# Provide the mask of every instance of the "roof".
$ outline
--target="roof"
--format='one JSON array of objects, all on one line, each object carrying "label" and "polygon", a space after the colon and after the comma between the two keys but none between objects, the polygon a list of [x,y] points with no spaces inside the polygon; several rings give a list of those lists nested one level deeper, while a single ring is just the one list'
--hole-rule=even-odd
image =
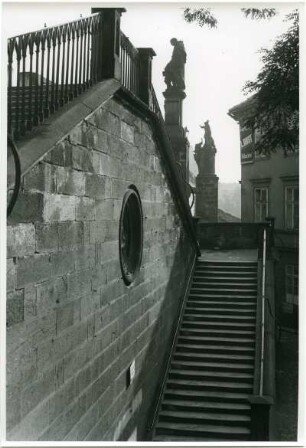
[{"label": "roof", "polygon": [[228,113],[231,117],[237,121],[250,118],[254,115],[255,108],[257,100],[256,99],[256,95],[254,95],[249,98],[235,106],[234,106],[230,109],[229,109]]}]

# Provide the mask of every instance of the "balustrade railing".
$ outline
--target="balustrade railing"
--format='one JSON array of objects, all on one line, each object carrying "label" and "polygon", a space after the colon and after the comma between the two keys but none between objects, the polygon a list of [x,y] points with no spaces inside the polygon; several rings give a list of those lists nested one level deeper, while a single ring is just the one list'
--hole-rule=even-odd
[{"label": "balustrade railing", "polygon": [[151,59],[155,54],[152,49],[136,49],[125,34],[120,30],[120,9],[104,8],[93,8],[93,15],[63,25],[47,28],[8,39],[8,134],[17,139],[67,103],[87,89],[103,79],[112,78],[119,80],[124,87],[147,104],[150,109],[163,121],[162,115],[151,82]]},{"label": "balustrade railing", "polygon": [[125,87],[130,91],[137,96],[139,96],[139,55],[137,50],[132,44],[128,38],[121,31],[120,57],[121,69],[121,81],[124,87]]},{"label": "balustrade railing", "polygon": [[69,101],[97,82],[102,40],[101,35],[103,16],[101,13],[62,25],[48,28],[14,37],[8,40],[8,132],[15,137],[22,135]]}]

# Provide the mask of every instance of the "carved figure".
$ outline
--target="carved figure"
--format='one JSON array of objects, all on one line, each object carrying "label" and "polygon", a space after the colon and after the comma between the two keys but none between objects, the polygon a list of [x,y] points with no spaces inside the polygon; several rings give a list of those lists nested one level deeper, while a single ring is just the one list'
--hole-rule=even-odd
[{"label": "carved figure", "polygon": [[212,137],[211,130],[208,119],[207,121],[205,121],[203,126],[200,126],[204,131],[205,147],[216,150],[214,141]]},{"label": "carved figure", "polygon": [[184,46],[183,41],[178,41],[175,37],[170,40],[171,45],[174,47],[171,60],[166,66],[163,72],[164,77],[167,88],[175,87],[181,90],[185,90],[184,73],[184,68],[186,61],[186,54]]},{"label": "carved figure", "polygon": [[196,162],[198,166],[199,175],[215,174],[215,159],[216,149],[214,141],[211,132],[211,131],[208,119],[201,128],[204,129],[204,145],[203,140],[199,143],[195,145],[194,157]]}]

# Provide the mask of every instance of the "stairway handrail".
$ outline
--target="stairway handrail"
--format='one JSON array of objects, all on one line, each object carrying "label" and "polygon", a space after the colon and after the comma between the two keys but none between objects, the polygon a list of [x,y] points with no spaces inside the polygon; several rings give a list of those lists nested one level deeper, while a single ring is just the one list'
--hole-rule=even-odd
[{"label": "stairway handrail", "polygon": [[265,334],[265,300],[266,266],[266,228],[264,228],[263,233],[263,253],[262,270],[261,293],[261,349],[260,374],[259,395],[261,396],[263,395],[264,363],[264,356]]},{"label": "stairway handrail", "polygon": [[197,254],[195,254],[194,257],[188,278],[187,284],[179,315],[177,326],[174,334],[170,351],[165,372],[161,386],[157,402],[156,403],[155,409],[152,420],[147,429],[147,432],[149,432],[153,429],[158,416],[158,413],[163,395],[170,367],[172,356],[176,343],[179,331],[187,300],[191,285],[193,275],[197,258]]}]

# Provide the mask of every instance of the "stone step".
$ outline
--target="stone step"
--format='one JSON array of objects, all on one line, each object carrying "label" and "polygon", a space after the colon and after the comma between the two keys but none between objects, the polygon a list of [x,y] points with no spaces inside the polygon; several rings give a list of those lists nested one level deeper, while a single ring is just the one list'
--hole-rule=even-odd
[{"label": "stone step", "polygon": [[216,362],[225,363],[231,365],[231,363],[238,364],[242,363],[250,365],[253,369],[254,363],[254,354],[242,354],[236,353],[232,354],[228,352],[224,354],[220,353],[212,353],[194,352],[192,353],[188,351],[187,352],[181,351],[175,351],[173,359],[176,362],[184,361],[193,362],[203,362],[212,361]]},{"label": "stone step", "polygon": [[250,405],[248,400],[249,396],[249,392],[241,392],[225,390],[220,391],[216,390],[196,390],[182,389],[172,388],[168,386],[165,391],[164,395],[164,399],[169,400],[188,400],[194,402],[208,403],[223,402],[221,403],[235,404],[237,403]]},{"label": "stone step", "polygon": [[228,300],[228,301],[204,299],[202,300],[194,300],[189,298],[187,301],[186,305],[188,308],[191,307],[199,308],[200,307],[218,307],[216,308],[229,307],[235,309],[235,308],[239,309],[242,307],[246,309],[248,309],[255,310],[256,306],[256,301],[252,302],[248,301],[245,302],[241,301],[232,301]]},{"label": "stone step", "polygon": [[221,313],[219,314],[210,314],[209,317],[206,315],[194,313],[191,312],[186,310],[185,314],[184,312],[183,323],[184,323],[188,321],[202,321],[206,320],[224,322],[224,323],[231,322],[243,322],[247,323],[248,322],[255,323],[255,316],[241,315],[226,315]]},{"label": "stone step", "polygon": [[194,436],[194,437],[189,436],[165,435],[155,435],[152,440],[158,442],[176,442],[180,443],[185,442],[196,442],[200,443],[205,442],[230,442],[234,441],[231,439],[227,439],[218,437],[217,439],[216,439],[212,437],[204,437],[200,435],[198,437]]},{"label": "stone step", "polygon": [[194,344],[201,345],[212,344],[230,346],[230,347],[239,345],[245,347],[255,347],[255,342],[254,338],[226,338],[228,337],[213,335],[215,336],[189,336],[179,335],[178,340],[178,344]]},{"label": "stone step", "polygon": [[236,309],[228,307],[219,307],[221,308],[215,307],[208,307],[204,306],[200,307],[188,306],[185,309],[185,315],[186,317],[192,314],[200,315],[209,317],[212,313],[214,315],[218,313],[222,314],[222,316],[234,316],[238,318],[240,316],[254,316],[255,318],[256,313],[256,309],[250,309],[240,308]]},{"label": "stone step", "polygon": [[203,301],[207,300],[224,301],[228,302],[229,301],[245,301],[255,303],[257,303],[257,294],[249,295],[239,295],[218,293],[210,293],[194,292],[190,292],[188,299],[188,301],[191,300]]},{"label": "stone step", "polygon": [[170,369],[169,374],[169,379],[180,379],[188,381],[190,380],[207,381],[221,381],[226,380],[230,383],[235,383],[243,381],[245,383],[249,383],[253,384],[254,379],[253,374],[246,372],[236,372],[234,371],[230,373],[217,370],[211,371],[192,370],[188,370]]},{"label": "stone step", "polygon": [[213,293],[211,294],[218,295],[223,294],[227,296],[233,295],[238,296],[242,295],[253,296],[257,294],[257,289],[255,288],[222,288],[216,288],[205,286],[198,286],[192,285],[190,291],[191,294],[196,293],[204,294],[208,294]]},{"label": "stone step", "polygon": [[186,399],[182,400],[171,399],[167,399],[163,400],[162,409],[165,410],[180,410],[197,412],[206,411],[212,411],[216,413],[236,414],[249,415],[251,411],[251,406],[246,403],[231,403],[219,401],[215,402],[201,401],[188,400],[188,396]]},{"label": "stone step", "polygon": [[222,281],[218,282],[214,281],[215,282],[206,280],[208,279],[203,278],[202,280],[198,279],[193,279],[192,286],[196,288],[207,287],[214,289],[235,289],[239,290],[241,289],[252,290],[252,291],[257,289],[257,283],[255,280],[253,283],[247,282],[237,282],[231,281],[233,282],[226,281],[228,282]]},{"label": "stone step", "polygon": [[199,282],[205,281],[211,283],[213,283],[219,280],[222,282],[228,283],[232,283],[243,284],[248,283],[253,284],[251,285],[257,284],[257,273],[245,275],[238,274],[240,273],[234,275],[234,273],[230,274],[222,274],[218,273],[214,274],[210,273],[211,274],[207,274],[200,272],[199,273],[194,275],[193,280],[194,281],[201,281]]},{"label": "stone step", "polygon": [[245,372],[249,373],[253,375],[254,368],[252,364],[235,363],[225,362],[220,362],[220,360],[214,360],[210,362],[202,362],[192,361],[178,360],[176,359],[171,361],[171,370],[180,370],[205,371],[210,372],[208,371],[215,372],[227,372],[227,376],[231,372],[236,372],[240,373]]},{"label": "stone step", "polygon": [[190,336],[225,336],[228,338],[234,337],[233,338],[242,336],[243,337],[251,337],[255,338],[255,331],[246,330],[242,329],[236,329],[234,330],[218,328],[208,328],[210,329],[204,328],[186,328],[186,325],[183,325],[180,330],[179,335]]},{"label": "stone step", "polygon": [[230,330],[241,331],[239,330],[255,331],[256,326],[254,321],[253,324],[251,321],[243,322],[240,319],[238,322],[234,322],[226,321],[228,322],[210,320],[206,319],[193,321],[189,319],[182,322],[181,328],[185,330],[186,329],[200,329],[204,331],[205,328],[208,331],[212,329],[216,329],[216,331],[223,331]]},{"label": "stone step", "polygon": [[231,414],[225,413],[203,412],[194,412],[190,410],[188,412],[180,410],[162,410],[159,415],[159,422],[173,422],[177,423],[181,422],[183,423],[216,424],[225,424],[231,426],[240,425],[244,426],[250,423],[250,415]]},{"label": "stone step", "polygon": [[209,352],[217,354],[221,353],[222,354],[228,353],[229,354],[233,354],[246,355],[253,356],[255,349],[252,347],[233,345],[230,346],[226,345],[222,345],[210,343],[201,344],[181,343],[176,344],[176,352],[183,352],[181,351],[187,352],[186,351],[194,353],[203,352]]},{"label": "stone step", "polygon": [[237,392],[252,393],[253,388],[251,383],[243,382],[238,382],[215,380],[202,380],[196,379],[194,380],[188,379],[168,378],[166,384],[166,388],[174,389],[199,391],[204,390],[216,391],[220,392],[224,391],[231,392]]},{"label": "stone step", "polygon": [[216,425],[203,424],[199,425],[192,423],[183,423],[159,422],[156,426],[156,435],[163,434],[174,435],[178,435],[189,436],[194,437],[195,435],[200,436],[213,436],[217,437],[225,435],[227,439],[238,440],[245,440],[245,437],[249,436],[250,432],[249,429],[242,426]]}]

